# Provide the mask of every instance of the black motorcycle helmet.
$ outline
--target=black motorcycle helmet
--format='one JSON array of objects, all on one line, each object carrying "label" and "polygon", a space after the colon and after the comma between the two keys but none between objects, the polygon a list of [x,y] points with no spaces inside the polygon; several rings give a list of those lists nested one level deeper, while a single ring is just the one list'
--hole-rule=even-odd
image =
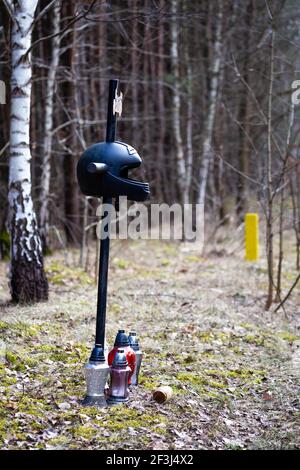
[{"label": "black motorcycle helmet", "polygon": [[128,178],[128,171],[140,166],[142,161],[139,155],[135,149],[127,144],[118,141],[106,142],[97,143],[88,148],[79,159],[77,166],[77,176],[81,191],[86,195],[98,197],[111,197],[126,196],[129,200],[138,202],[145,201],[150,195],[149,184]]}]

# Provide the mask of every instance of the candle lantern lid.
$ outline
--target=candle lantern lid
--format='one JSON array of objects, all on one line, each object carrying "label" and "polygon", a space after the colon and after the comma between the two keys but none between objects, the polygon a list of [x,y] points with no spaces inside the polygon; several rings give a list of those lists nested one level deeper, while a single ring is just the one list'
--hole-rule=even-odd
[{"label": "candle lantern lid", "polygon": [[125,349],[119,348],[115,355],[112,365],[114,367],[126,368],[126,367],[128,364],[124,350]]},{"label": "candle lantern lid", "polygon": [[104,351],[102,345],[98,344],[96,344],[92,351],[90,358],[90,361],[93,362],[105,362],[105,358]]},{"label": "candle lantern lid", "polygon": [[131,347],[134,351],[138,351],[140,349],[139,347],[139,343],[138,338],[136,334],[136,332],[130,332],[128,337],[129,343]]},{"label": "candle lantern lid", "polygon": [[116,336],[115,340],[114,347],[125,347],[130,345],[129,342],[128,337],[125,333],[125,330],[119,330],[117,335]]}]

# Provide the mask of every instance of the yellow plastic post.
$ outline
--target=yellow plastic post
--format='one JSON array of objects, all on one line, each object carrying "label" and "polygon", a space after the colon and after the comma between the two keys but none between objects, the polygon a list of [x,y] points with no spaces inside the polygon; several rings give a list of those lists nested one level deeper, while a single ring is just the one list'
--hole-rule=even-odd
[{"label": "yellow plastic post", "polygon": [[245,252],[246,250],[245,256],[246,260],[251,261],[257,261],[259,258],[259,219],[258,214],[254,213],[247,213],[245,216]]}]

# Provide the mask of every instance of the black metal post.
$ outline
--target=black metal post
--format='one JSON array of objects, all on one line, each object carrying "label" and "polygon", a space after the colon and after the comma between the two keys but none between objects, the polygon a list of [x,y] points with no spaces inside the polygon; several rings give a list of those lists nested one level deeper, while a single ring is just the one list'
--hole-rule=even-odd
[{"label": "black metal post", "polygon": [[116,133],[116,128],[117,118],[113,111],[113,105],[116,94],[117,89],[119,80],[118,79],[114,79],[109,81],[109,95],[108,102],[107,121],[106,138],[106,142],[113,142],[115,141]]},{"label": "black metal post", "polygon": [[[106,312],[107,292],[108,266],[109,264],[109,254],[110,240],[109,236],[110,226],[110,218],[108,215],[108,222],[104,232],[108,232],[107,236],[101,240],[100,255],[99,267],[98,290],[97,308],[96,331],[95,344],[102,346],[104,353],[105,331]],[[109,91],[108,106],[107,119],[106,142],[115,142],[116,130],[117,118],[113,111],[113,104],[118,86],[118,79],[109,80]],[[103,197],[103,204],[112,204],[112,198],[108,197]],[[105,210],[104,217],[107,217],[108,213]]]}]

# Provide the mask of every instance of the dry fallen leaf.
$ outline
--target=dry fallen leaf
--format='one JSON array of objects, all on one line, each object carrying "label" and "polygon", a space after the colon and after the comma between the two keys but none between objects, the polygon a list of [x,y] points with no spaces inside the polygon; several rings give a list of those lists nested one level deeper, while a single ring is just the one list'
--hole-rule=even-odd
[{"label": "dry fallen leaf", "polygon": [[265,401],[269,401],[273,400],[273,393],[270,391],[265,391],[262,396]]},{"label": "dry fallen leaf", "polygon": [[63,402],[58,404],[59,409],[63,410],[67,410],[71,408],[71,405],[70,404],[66,402]]}]

